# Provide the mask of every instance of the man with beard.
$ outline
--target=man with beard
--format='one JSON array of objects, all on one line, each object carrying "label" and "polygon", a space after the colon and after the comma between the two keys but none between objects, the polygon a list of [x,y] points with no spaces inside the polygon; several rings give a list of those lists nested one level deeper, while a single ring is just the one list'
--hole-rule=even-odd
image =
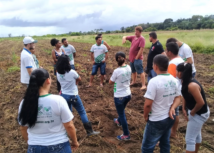
[{"label": "man with beard", "polygon": [[152,41],[152,45],[149,52],[147,62],[147,67],[146,72],[148,76],[148,83],[149,81],[149,80],[156,76],[157,76],[157,75],[153,69],[153,60],[156,55],[161,54],[166,55],[165,53],[162,45],[159,41],[158,39],[157,41],[157,36],[156,32],[151,32],[149,35],[149,39],[151,43]]},{"label": "man with beard", "polygon": [[23,39],[24,47],[21,53],[21,83],[27,85],[29,84],[30,76],[33,70],[37,69],[37,68],[32,55],[31,50],[35,48],[35,43],[37,43],[37,41],[30,37],[26,37]]}]

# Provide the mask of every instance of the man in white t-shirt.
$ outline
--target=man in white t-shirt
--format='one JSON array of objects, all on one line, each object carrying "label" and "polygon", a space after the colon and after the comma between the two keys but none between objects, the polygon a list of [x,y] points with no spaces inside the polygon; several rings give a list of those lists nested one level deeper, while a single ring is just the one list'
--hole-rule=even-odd
[{"label": "man in white t-shirt", "polygon": [[75,70],[74,61],[75,56],[76,58],[76,51],[74,47],[72,45],[68,44],[68,42],[65,37],[64,39],[63,37],[62,42],[63,46],[61,48],[65,50],[66,55],[68,55],[70,60],[70,64],[72,69]]},{"label": "man in white t-shirt", "polygon": [[23,39],[24,47],[21,53],[21,83],[24,84],[28,85],[29,84],[30,76],[33,70],[37,68],[31,52],[30,51],[30,50],[35,48],[35,43],[37,43],[37,41],[30,37],[26,37]]},{"label": "man in white t-shirt", "polygon": [[192,77],[194,78],[196,74],[196,69],[194,64],[194,60],[193,53],[190,47],[186,44],[174,38],[169,38],[166,43],[173,42],[177,43],[179,47],[179,51],[178,55],[187,63],[193,64],[192,65]]},{"label": "man in white t-shirt", "polygon": [[170,144],[169,140],[171,131],[171,127],[172,127],[175,121],[175,109],[179,105],[180,101],[180,90],[178,80],[171,75],[167,73],[168,66],[169,60],[165,55],[159,55],[155,56],[153,60],[153,70],[156,72],[157,76],[151,79],[148,84],[146,94],[144,95],[145,99],[144,108],[144,118],[147,123],[144,132],[143,140],[142,145],[142,152],[144,153],[149,152],[153,152],[156,145],[159,140],[160,142],[160,152],[166,153],[170,153]]},{"label": "man in white t-shirt", "polygon": [[97,43],[92,46],[90,52],[91,50],[91,58],[93,66],[89,85],[86,87],[88,87],[92,86],[93,78],[94,80],[94,75],[96,75],[98,70],[98,68],[100,68],[101,78],[100,82],[100,86],[103,87],[104,74],[105,76],[106,72],[105,73],[106,65],[106,61],[108,58],[108,51],[105,45],[101,44],[102,42],[102,38],[99,36],[98,36],[95,38],[96,42]]}]

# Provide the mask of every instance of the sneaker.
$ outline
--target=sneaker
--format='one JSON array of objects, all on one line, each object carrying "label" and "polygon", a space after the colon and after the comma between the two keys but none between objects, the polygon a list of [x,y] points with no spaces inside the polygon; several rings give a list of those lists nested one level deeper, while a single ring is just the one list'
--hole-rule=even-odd
[{"label": "sneaker", "polygon": [[129,135],[125,135],[121,134],[123,135],[117,136],[118,141],[119,140],[126,140],[124,141],[130,140],[130,136]]},{"label": "sneaker", "polygon": [[119,122],[117,118],[116,119],[115,117],[114,122],[118,127],[122,126]]}]

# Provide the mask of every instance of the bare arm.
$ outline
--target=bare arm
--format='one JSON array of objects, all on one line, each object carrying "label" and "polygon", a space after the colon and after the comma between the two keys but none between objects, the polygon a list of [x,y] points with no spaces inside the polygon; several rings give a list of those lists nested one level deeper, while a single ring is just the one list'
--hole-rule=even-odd
[{"label": "bare arm", "polygon": [[108,57],[108,53],[106,51],[105,56],[105,61],[107,61]]},{"label": "bare arm", "polygon": [[27,68],[27,71],[30,76],[33,70],[33,68]]},{"label": "bare arm", "polygon": [[175,97],[175,98],[169,112],[169,117],[174,120],[173,114],[174,116],[175,114],[175,110],[180,104],[181,96],[179,96]]},{"label": "bare arm", "polygon": [[76,57],[76,53],[73,53],[73,57],[75,58]]},{"label": "bare arm", "polygon": [[66,53],[63,48],[62,51],[66,56]]},{"label": "bare arm", "polygon": [[81,79],[80,75],[78,79],[76,79],[76,85],[78,85],[78,84],[81,80]]},{"label": "bare arm", "polygon": [[122,39],[122,44],[126,43],[126,40],[127,36],[124,36]]},{"label": "bare arm", "polygon": [[20,129],[22,136],[27,143],[28,140],[28,135],[27,131],[28,127],[26,126],[21,126]]},{"label": "bare arm", "polygon": [[181,96],[182,102],[182,107],[183,115],[184,115],[186,120],[188,121],[188,118],[186,110],[186,103],[185,99]]},{"label": "bare arm", "polygon": [[109,45],[104,41],[104,44],[107,48],[109,52],[110,50],[111,49]]},{"label": "bare arm", "polygon": [[192,64],[193,62],[192,57],[191,57],[187,58],[186,64],[187,63],[188,63]]},{"label": "bare arm", "polygon": [[72,141],[72,145],[71,143],[72,149],[76,150],[79,146],[79,144],[77,140],[75,127],[72,120],[70,122],[64,123],[63,124],[66,130],[68,135]]},{"label": "bare arm", "polygon": [[140,58],[143,53],[144,49],[145,48],[141,47],[135,59],[136,59],[136,60]]},{"label": "bare arm", "polygon": [[144,105],[144,117],[145,121],[148,121],[148,118],[149,114],[151,111],[153,100],[151,100],[146,98]]},{"label": "bare arm", "polygon": [[188,86],[188,90],[189,92],[194,98],[196,102],[196,104],[194,108],[192,109],[190,114],[193,116],[202,108],[205,103],[201,94],[201,90],[199,85],[195,83],[190,83]]},{"label": "bare arm", "polygon": [[91,52],[91,60],[93,64],[95,63],[94,58],[94,54],[95,53]]},{"label": "bare arm", "polygon": [[165,52],[165,51],[160,54],[167,56]]},{"label": "bare arm", "polygon": [[56,51],[52,50],[52,57],[55,63],[57,62],[56,55],[55,56],[55,52]]},{"label": "bare arm", "polygon": [[116,82],[114,82],[110,80],[109,79],[109,84],[114,84]]}]

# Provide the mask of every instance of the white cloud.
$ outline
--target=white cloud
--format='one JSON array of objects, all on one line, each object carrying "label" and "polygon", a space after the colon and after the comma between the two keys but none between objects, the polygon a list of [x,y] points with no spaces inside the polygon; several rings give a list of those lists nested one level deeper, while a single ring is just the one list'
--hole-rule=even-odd
[{"label": "white cloud", "polygon": [[214,2],[211,0],[182,0],[178,1],[172,0],[161,0],[163,1],[155,0],[151,1],[133,0],[110,0],[106,1],[96,0],[66,0],[62,1],[54,0],[0,0],[0,25],[1,27],[0,36],[6,36],[10,33],[14,33],[14,35],[23,35],[21,34],[30,35],[39,34],[41,35],[49,33],[62,33],[72,31],[88,31],[97,28],[104,28],[105,30],[114,29],[118,29],[118,27],[127,26],[142,23],[162,22],[165,18],[172,18],[175,20],[179,18],[189,18],[193,15],[209,15],[213,13],[213,6]]}]

